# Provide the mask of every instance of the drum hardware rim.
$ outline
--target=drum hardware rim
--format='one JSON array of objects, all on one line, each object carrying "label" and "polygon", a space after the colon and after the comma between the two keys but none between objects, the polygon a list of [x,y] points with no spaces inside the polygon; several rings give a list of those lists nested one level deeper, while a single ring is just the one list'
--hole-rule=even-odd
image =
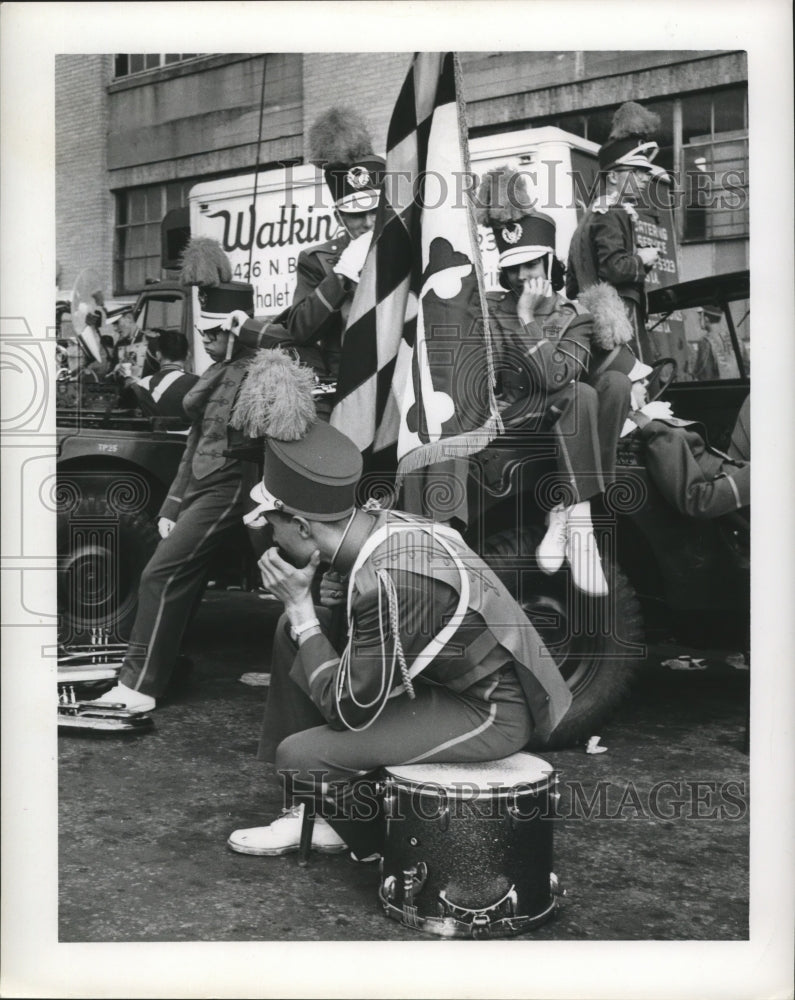
[{"label": "drum hardware rim", "polygon": [[397,797],[389,794],[394,790],[400,790],[422,796],[429,796],[437,798],[454,798],[458,800],[486,797],[498,799],[539,794],[549,790],[552,784],[557,784],[557,779],[553,782],[549,779],[542,783],[534,784],[481,788],[476,788],[469,786],[464,790],[460,788],[453,788],[429,782],[420,784],[405,784],[388,776],[385,782],[385,803]]},{"label": "drum hardware rim", "polygon": [[465,907],[455,903],[447,897],[445,890],[439,890],[438,899],[441,912],[440,916],[450,916],[468,922],[462,918],[471,917],[473,924],[477,922],[479,926],[490,925],[492,921],[490,913],[498,910],[507,902],[508,917],[512,918],[516,916],[516,908],[518,904],[518,899],[515,882],[501,899],[487,906],[478,908]]},{"label": "drum hardware rim", "polygon": [[428,876],[428,869],[425,862],[421,861],[414,866],[403,870],[403,906],[413,907],[414,899],[415,894],[419,894],[424,887]]},{"label": "drum hardware rim", "polygon": [[397,921],[406,926],[438,936],[449,938],[503,937],[521,934],[533,929],[553,917],[560,906],[559,897],[553,896],[545,910],[533,916],[507,917],[490,923],[485,934],[474,934],[471,924],[460,921],[453,917],[422,917],[414,913],[404,914],[404,910],[384,897],[383,887],[379,887],[378,894],[386,916]]}]

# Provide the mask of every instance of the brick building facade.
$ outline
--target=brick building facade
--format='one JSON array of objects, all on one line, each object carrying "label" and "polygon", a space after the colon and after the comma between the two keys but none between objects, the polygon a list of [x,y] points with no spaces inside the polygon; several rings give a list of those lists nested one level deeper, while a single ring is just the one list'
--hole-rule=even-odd
[{"label": "brick building facade", "polygon": [[[68,289],[83,266],[96,268],[112,295],[132,295],[148,278],[159,277],[159,223],[167,211],[185,204],[190,188],[198,182],[252,171],[254,167],[306,161],[306,132],[317,114],[336,103],[358,107],[370,124],[377,152],[384,148],[390,114],[410,60],[409,53],[272,53],[265,55],[61,55],[56,58],[57,223],[56,244],[61,288]],[[698,213],[682,205],[677,211],[681,274],[684,279],[748,265],[747,171],[748,167],[747,68],[744,52],[573,52],[461,52],[464,91],[471,134],[478,136],[550,123],[600,143],[605,140],[613,110],[626,99],[639,99],[661,114],[660,160],[682,185],[690,185],[699,172],[717,179],[733,173],[745,203],[733,211]]]}]

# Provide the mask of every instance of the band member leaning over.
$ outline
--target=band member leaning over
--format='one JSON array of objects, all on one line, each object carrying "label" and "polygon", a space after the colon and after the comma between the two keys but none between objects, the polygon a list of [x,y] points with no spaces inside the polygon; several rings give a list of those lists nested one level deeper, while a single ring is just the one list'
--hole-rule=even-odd
[{"label": "band member leaning over", "polygon": [[[329,852],[351,849],[361,859],[381,850],[381,826],[354,813],[363,787],[385,763],[489,761],[522,749],[533,735],[544,740],[563,717],[571,701],[569,691],[533,626],[496,576],[452,528],[396,511],[369,511],[355,507],[355,492],[363,464],[357,447],[337,429],[318,421],[301,441],[267,440],[263,480],[250,494],[256,506],[245,518],[253,531],[269,523],[276,546],[266,550],[259,562],[264,586],[284,602],[285,612],[275,630],[269,693],[259,757],[275,763],[290,791],[324,795],[322,813],[313,830],[313,848]],[[268,826],[234,831],[227,842],[233,850],[250,855],[279,855],[298,849],[303,806],[295,805]],[[323,609],[313,607],[311,584],[321,560],[344,580],[335,596],[347,595],[347,631],[336,642]]]},{"label": "band member leaning over", "polygon": [[[296,345],[302,361],[312,366],[318,375],[332,379],[337,378],[342,336],[348,313],[370,243],[386,162],[372,152],[372,140],[363,119],[349,108],[331,108],[316,121],[309,132],[310,160],[323,167],[325,180],[333,199],[335,216],[344,232],[325,243],[300,252],[297,263],[296,286],[291,307],[275,320],[286,327],[286,344]],[[259,321],[240,318],[242,342],[249,343],[261,333],[270,336]]]},{"label": "band member leaning over", "polygon": [[505,166],[487,172],[478,192],[479,221],[492,228],[499,253],[500,282],[507,291],[487,294],[503,420],[511,429],[554,434],[559,477],[549,495],[562,498],[548,511],[548,529],[535,554],[540,568],[549,574],[559,571],[565,559],[570,564],[575,585],[589,594],[604,595],[608,590],[592,525],[590,500],[601,494],[614,478],[617,439],[630,405],[630,381],[622,371],[598,372],[588,385],[592,345],[612,347],[631,338],[631,329],[617,298],[610,300],[611,289],[597,288],[591,301],[595,316],[557,293],[563,285],[565,268],[555,255],[555,222],[547,215],[535,212],[524,175]]}]

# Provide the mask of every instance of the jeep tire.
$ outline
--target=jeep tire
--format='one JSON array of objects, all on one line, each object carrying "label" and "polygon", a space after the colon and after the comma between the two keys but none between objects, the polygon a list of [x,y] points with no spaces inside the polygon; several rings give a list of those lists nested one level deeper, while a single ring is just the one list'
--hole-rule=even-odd
[{"label": "jeep tire", "polygon": [[593,598],[575,589],[566,567],[550,577],[539,570],[535,558],[535,549],[543,534],[543,527],[516,532],[505,529],[485,541],[483,557],[520,603],[555,659],[572,693],[573,701],[567,714],[544,746],[530,744],[531,749],[556,749],[587,741],[614,712],[626,694],[643,658],[644,632],[639,603],[632,586],[616,564],[603,557],[603,565],[611,590],[607,598]]},{"label": "jeep tire", "polygon": [[58,576],[59,642],[66,643],[85,638],[94,628],[104,631],[111,642],[126,641],[129,637],[137,609],[138,587],[140,576],[160,540],[150,512],[143,510],[126,512],[115,510],[108,504],[103,490],[99,489],[84,496],[75,511],[58,513]]}]

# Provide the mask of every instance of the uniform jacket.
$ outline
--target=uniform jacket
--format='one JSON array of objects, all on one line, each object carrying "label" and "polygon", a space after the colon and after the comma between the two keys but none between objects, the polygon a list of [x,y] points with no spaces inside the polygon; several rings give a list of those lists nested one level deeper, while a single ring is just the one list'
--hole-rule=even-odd
[{"label": "uniform jacket", "polygon": [[381,511],[349,577],[349,644],[341,658],[324,634],[316,634],[303,641],[291,669],[291,675],[334,728],[358,728],[374,717],[381,702],[380,693],[406,697],[406,712],[411,710],[398,665],[391,671],[396,650],[388,597],[393,591],[401,645],[409,671],[417,671],[411,684],[439,684],[459,693],[510,663],[514,663],[533,718],[535,734],[545,739],[567,712],[572,698],[553,660],[531,623],[497,577],[465,544],[458,533],[413,516]]},{"label": "uniform jacket", "polygon": [[637,303],[645,317],[645,287],[646,271],[641,258],[637,255],[633,222],[634,210],[629,206],[610,204],[602,198],[591,205],[578,225],[570,243],[565,294],[570,298],[576,298],[581,292],[599,281],[605,281],[614,286],[621,297]]},{"label": "uniform jacket", "polygon": [[206,480],[211,483],[211,475],[231,470],[239,460],[223,455],[225,450],[241,444],[247,440],[241,432],[229,426],[233,407],[254,351],[238,345],[232,360],[213,364],[202,375],[184,398],[183,407],[192,424],[179,468],[159,515],[176,521],[183,500],[189,489]]},{"label": "uniform jacket", "polygon": [[295,346],[301,360],[312,367],[318,375],[337,379],[342,335],[346,319],[342,311],[343,304],[351,298],[352,284],[341,276],[334,273],[333,269],[350,240],[346,233],[339,237],[300,253],[298,259],[296,273],[297,281],[292,305],[272,321],[263,324],[252,319],[243,324],[240,336],[241,342],[250,347]]},{"label": "uniform jacket", "polygon": [[557,342],[573,318],[583,312],[577,304],[566,301],[560,294],[553,294],[536,313],[532,323],[526,324],[520,319],[517,310],[518,301],[513,292],[492,292],[487,295],[488,309],[494,346],[495,363],[499,376],[499,391],[503,402],[512,403],[525,399],[534,391],[548,394],[581,377],[585,370],[578,358],[587,359]]},{"label": "uniform jacket", "polygon": [[716,518],[750,505],[750,463],[734,459],[709,445],[700,425],[672,418],[651,420],[638,431],[646,447],[645,461],[649,474],[667,501],[684,515],[703,519]]},{"label": "uniform jacket", "polygon": [[152,416],[179,417],[188,422],[183,406],[184,398],[198,380],[198,376],[185,371],[181,365],[166,363],[155,373],[130,384],[127,391],[134,396],[137,403],[145,415]]}]

